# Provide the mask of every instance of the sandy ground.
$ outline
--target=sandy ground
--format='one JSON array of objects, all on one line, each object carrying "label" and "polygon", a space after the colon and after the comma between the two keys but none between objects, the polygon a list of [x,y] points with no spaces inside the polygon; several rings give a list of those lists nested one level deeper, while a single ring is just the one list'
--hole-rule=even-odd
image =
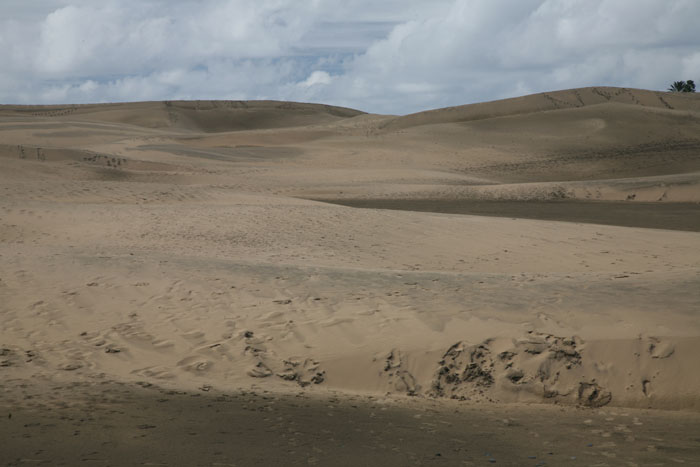
[{"label": "sandy ground", "polygon": [[[663,465],[700,460],[697,437],[682,435],[700,431],[700,377],[696,360],[700,347],[700,238],[697,215],[700,192],[700,97],[615,88],[586,88],[395,117],[317,105],[268,102],[170,102],[40,107],[0,106],[0,364],[4,395],[0,409],[12,414],[0,427],[16,443],[0,449],[3,466],[43,461],[72,465],[82,459],[100,465],[163,463],[176,466],[182,450],[165,445],[198,439],[200,466],[218,463],[207,445],[216,441],[207,420],[238,440],[219,451],[229,464],[251,465],[264,453],[268,463],[412,464],[485,465],[478,452],[498,454],[497,463],[559,465],[575,456],[588,465]],[[279,418],[246,412],[243,405],[257,404],[266,391],[274,395]],[[283,434],[298,416],[308,429],[294,438],[304,448],[290,448]],[[594,435],[621,436],[605,449],[590,449],[577,441]],[[88,410],[96,414],[74,438],[67,422]],[[471,440],[467,455],[453,457],[456,439]],[[433,433],[415,416],[435,410]],[[344,421],[356,413],[361,432],[355,436]],[[295,412],[295,396],[309,402],[303,416]],[[329,404],[341,411],[343,423],[328,419]],[[385,420],[370,418],[380,400]],[[102,448],[106,438],[129,440]],[[236,432],[221,427],[241,418]],[[401,435],[381,430],[389,421]],[[152,421],[138,422],[146,406]],[[156,402],[174,390],[170,404]],[[147,456],[141,435],[151,437]],[[533,429],[544,437],[532,446]],[[152,424],[169,430],[137,428]],[[509,417],[526,422],[503,424]]]},{"label": "sandy ground", "polygon": [[96,385],[55,383],[48,397],[26,387],[21,397],[33,396],[42,402],[16,401],[21,408],[0,411],[0,433],[4,441],[3,453],[8,465],[169,465],[218,466],[295,465],[372,466],[453,465],[470,466],[497,465],[525,466],[600,465],[696,465],[699,448],[698,414],[628,409],[576,409],[561,407],[483,405],[452,401],[419,401],[344,394],[325,398],[264,392],[190,393],[153,388],[113,384]]}]

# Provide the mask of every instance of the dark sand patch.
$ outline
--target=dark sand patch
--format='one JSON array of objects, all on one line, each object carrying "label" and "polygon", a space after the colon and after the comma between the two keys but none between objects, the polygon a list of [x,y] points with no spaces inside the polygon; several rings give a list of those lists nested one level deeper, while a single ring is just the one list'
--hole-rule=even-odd
[{"label": "dark sand patch", "polygon": [[75,383],[52,387],[51,397],[41,396],[15,401],[9,396],[0,405],[0,463],[11,466],[33,464],[60,465],[96,464],[103,465],[383,465],[388,466],[427,465],[665,465],[677,463],[693,464],[700,459],[700,414],[631,410],[578,409],[538,406],[471,405],[460,403],[439,404],[418,398],[389,403],[365,396],[314,397],[304,394],[282,396],[269,393],[238,392],[227,394],[178,392],[113,383],[93,386]]},{"label": "dark sand patch", "polygon": [[247,161],[254,161],[275,160],[294,157],[304,153],[301,149],[290,147],[270,147],[258,146],[226,147],[202,149],[189,147],[180,145],[144,145],[137,148],[140,150],[152,150],[161,151],[182,156],[201,158],[222,161],[236,162]]},{"label": "dark sand patch", "polygon": [[486,216],[520,218],[597,224],[700,232],[700,203],[673,203],[572,201],[482,201],[458,199],[433,200],[429,199],[315,199],[324,202],[359,208],[400,210],[452,214],[464,214]]}]

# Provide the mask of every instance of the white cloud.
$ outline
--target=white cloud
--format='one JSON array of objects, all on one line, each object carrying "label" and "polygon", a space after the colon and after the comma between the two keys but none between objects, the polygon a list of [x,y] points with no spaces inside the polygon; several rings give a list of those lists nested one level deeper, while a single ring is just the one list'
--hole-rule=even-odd
[{"label": "white cloud", "polygon": [[35,66],[39,71],[61,76],[72,76],[76,69],[81,73],[113,73],[130,74],[171,66],[191,66],[219,58],[233,59],[275,57],[285,55],[288,44],[294,43],[309,27],[310,8],[291,8],[289,1],[247,2],[243,0],[212,1],[207,3],[154,1],[148,2],[106,0],[95,4],[63,7],[49,14],[42,23]]},{"label": "white cloud", "polygon": [[456,0],[449,11],[397,25],[386,39],[376,42],[348,65],[347,74],[333,83],[338,89],[336,95],[365,102],[379,112],[406,111],[514,96],[522,93],[591,85],[612,85],[664,89],[670,80],[691,78],[695,69],[694,60],[687,58],[700,48],[700,31],[688,18],[700,18],[700,2],[681,0],[656,1],[639,0]]},{"label": "white cloud", "polygon": [[299,84],[305,87],[310,87],[316,85],[327,85],[331,83],[332,79],[329,73],[322,71],[317,70],[311,73],[307,79]]},{"label": "white cloud", "polygon": [[193,98],[246,99],[266,98],[314,101],[388,113],[402,113],[554,89],[591,85],[614,85],[664,89],[671,80],[700,78],[700,31],[695,23],[700,16],[700,2],[693,0],[442,0],[427,2],[416,0],[357,1],[315,0],[300,2],[293,0],[212,0],[204,2],[185,0],[34,0],[30,9],[26,1],[2,0],[0,10],[0,102],[36,103]]}]

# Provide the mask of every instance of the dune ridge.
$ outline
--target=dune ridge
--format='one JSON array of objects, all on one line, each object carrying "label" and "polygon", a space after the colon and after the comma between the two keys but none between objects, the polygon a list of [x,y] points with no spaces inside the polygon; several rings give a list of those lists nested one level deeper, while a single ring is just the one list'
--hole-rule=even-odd
[{"label": "dune ridge", "polygon": [[10,116],[67,120],[86,120],[92,123],[97,122],[126,124],[151,128],[162,128],[211,133],[228,131],[281,128],[310,125],[362,115],[362,111],[326,105],[275,101],[155,101],[149,102],[95,104],[23,106],[0,105],[0,116],[6,115]]},{"label": "dune ridge", "polygon": [[385,125],[386,129],[396,129],[422,125],[462,122],[528,114],[550,111],[602,105],[626,105],[668,110],[697,112],[700,108],[700,101],[695,95],[687,93],[670,93],[637,89],[606,87],[588,87],[541,93],[502,100],[458,106],[420,112],[396,118]]}]

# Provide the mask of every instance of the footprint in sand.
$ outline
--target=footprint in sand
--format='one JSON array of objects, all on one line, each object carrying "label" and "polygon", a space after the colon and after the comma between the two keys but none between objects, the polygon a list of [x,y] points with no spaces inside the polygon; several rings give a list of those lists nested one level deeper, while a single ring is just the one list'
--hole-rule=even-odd
[{"label": "footprint in sand", "polygon": [[583,382],[579,384],[578,393],[578,400],[579,404],[588,407],[597,408],[602,407],[610,403],[612,399],[612,394],[601,387],[594,381],[590,382]]},{"label": "footprint in sand", "polygon": [[325,381],[325,372],[319,368],[320,363],[310,358],[302,360],[294,358],[290,358],[283,361],[284,367],[282,371],[277,373],[277,376],[288,381],[294,381],[298,384],[303,387],[313,384],[320,384]]},{"label": "footprint in sand", "polygon": [[107,353],[117,353],[121,352],[122,348],[114,343],[109,343],[100,333],[83,331],[79,335],[85,343],[101,350],[102,348]]},{"label": "footprint in sand", "polygon": [[299,358],[291,357],[285,360],[279,361],[274,358],[274,353],[269,351],[264,342],[268,340],[263,336],[258,337],[253,331],[244,331],[242,334],[245,342],[244,355],[248,356],[252,359],[253,365],[247,372],[248,376],[259,378],[264,378],[275,375],[284,380],[295,382],[303,387],[313,384],[320,384],[325,381],[326,375],[325,371],[321,369],[319,362],[311,358]]},{"label": "footprint in sand", "polygon": [[44,364],[45,362],[35,350],[24,350],[20,348],[14,348],[4,347],[0,349],[0,368],[21,367],[28,363],[40,364]]},{"label": "footprint in sand", "polygon": [[581,405],[597,408],[611,402],[612,395],[595,381],[588,381],[575,378],[582,366],[582,340],[577,337],[564,338],[548,334],[530,332],[527,336],[514,341],[506,339],[488,339],[480,344],[475,345],[459,342],[450,347],[441,359],[429,394],[435,397],[449,397],[462,400],[492,400],[499,391],[518,392],[524,391],[541,398],[559,400],[568,398]]},{"label": "footprint in sand", "polygon": [[171,372],[169,368],[161,366],[153,366],[134,370],[130,373],[137,375],[155,379],[164,380],[169,380],[177,377]]},{"label": "footprint in sand", "polygon": [[245,343],[245,347],[243,351],[243,355],[248,356],[252,359],[253,365],[247,372],[248,376],[259,378],[262,378],[270,376],[274,373],[267,362],[268,352],[263,339],[256,337],[254,331],[244,331],[242,334]]},{"label": "footprint in sand", "polygon": [[200,345],[204,343],[205,341],[205,334],[202,332],[198,330],[192,330],[194,331],[187,332],[181,335],[183,338],[196,344]]},{"label": "footprint in sand", "polygon": [[671,357],[675,351],[675,346],[671,343],[665,342],[659,338],[650,336],[647,340],[648,342],[648,346],[647,350],[651,357],[655,359],[663,359]]},{"label": "footprint in sand", "polygon": [[420,391],[420,387],[412,373],[407,370],[407,357],[403,353],[396,349],[392,349],[386,357],[383,372],[389,378],[389,387],[398,392],[414,395]]},{"label": "footprint in sand", "polygon": [[213,362],[209,360],[203,360],[196,356],[190,356],[192,357],[187,357],[181,360],[177,363],[177,366],[189,372],[196,374],[204,374],[210,370],[213,366]]},{"label": "footprint in sand", "polygon": [[251,377],[260,378],[271,376],[273,372],[262,360],[258,360],[253,367],[247,370],[246,374]]}]

